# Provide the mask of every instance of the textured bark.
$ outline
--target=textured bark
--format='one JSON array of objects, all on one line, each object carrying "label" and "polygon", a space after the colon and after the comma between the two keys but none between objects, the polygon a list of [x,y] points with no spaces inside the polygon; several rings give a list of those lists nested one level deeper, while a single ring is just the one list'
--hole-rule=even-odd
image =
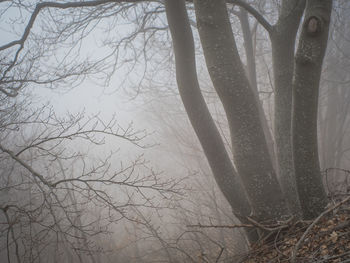
[{"label": "textured bark", "polygon": [[276,168],[276,161],[275,163],[276,158],[274,150],[274,141],[271,133],[269,127],[263,107],[262,101],[260,100],[257,82],[256,65],[255,54],[253,44],[252,31],[251,33],[248,17],[248,13],[244,8],[240,8],[239,18],[240,20],[243,35],[247,66],[247,73],[249,82],[252,89],[257,102],[258,102],[257,107],[258,105],[260,119],[266,140],[267,142],[268,148],[274,168]]},{"label": "textured bark", "polygon": [[223,104],[227,117],[230,129],[234,159],[238,172],[241,177],[251,203],[254,214],[258,220],[276,219],[283,215],[287,214],[285,201],[274,171],[259,117],[259,112],[256,100],[244,71],[235,42],[227,12],[225,0],[198,0],[194,1],[198,28],[208,70],[215,88]]},{"label": "textured bark", "polygon": [[301,209],[298,195],[296,185],[292,155],[291,123],[292,113],[292,86],[294,66],[294,57],[296,36],[301,20],[305,5],[305,0],[297,1],[282,1],[281,12],[279,19],[270,32],[270,36],[272,47],[273,69],[274,74],[275,94],[274,100],[275,104],[274,133],[276,145],[277,161],[278,172],[282,188],[289,206],[290,211],[295,215],[301,215]]},{"label": "textured bark", "polygon": [[247,73],[250,84],[254,93],[258,94],[257,80],[256,69],[255,57],[253,45],[253,40],[249,22],[248,18],[248,14],[246,10],[240,7],[239,18],[241,25],[243,35],[245,52],[246,53],[247,69]]},{"label": "textured bark", "polygon": [[314,218],[322,212],[326,204],[326,196],[322,182],[319,163],[317,136],[317,118],[319,87],[322,65],[328,39],[329,26],[332,4],[332,0],[309,0],[307,3],[305,17],[303,24],[295,61],[295,74],[293,88],[293,110],[292,125],[293,155],[297,186],[304,218],[309,219]]},{"label": "textured bark", "polygon": [[217,183],[220,189],[230,204],[234,213],[242,222],[246,221],[245,217],[251,214],[250,206],[242,185],[235,171],[218,130],[211,116],[203,97],[198,83],[195,60],[195,53],[193,37],[188,18],[184,0],[167,0],[165,3],[168,22],[173,41],[176,65],[176,76],[180,95],[191,123],[201,144]]}]

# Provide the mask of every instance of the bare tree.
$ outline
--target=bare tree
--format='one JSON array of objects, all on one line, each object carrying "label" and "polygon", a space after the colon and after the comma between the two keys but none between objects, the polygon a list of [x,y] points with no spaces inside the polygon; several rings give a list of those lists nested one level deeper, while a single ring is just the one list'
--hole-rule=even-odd
[{"label": "bare tree", "polygon": [[[138,147],[147,147],[141,143],[147,132],[137,131],[132,126],[121,128],[114,117],[105,123],[98,115],[87,117],[82,113],[61,118],[56,116],[51,107],[33,108],[17,96],[18,104],[10,97],[2,99],[7,102],[1,110],[1,142],[0,146],[1,170],[1,229],[1,255],[9,262],[34,262],[46,260],[50,254],[54,262],[65,260],[69,262],[98,262],[98,254],[108,251],[99,246],[96,236],[108,234],[112,225],[121,222],[136,222],[141,225],[147,223],[140,218],[134,217],[131,207],[146,207],[150,209],[159,209],[163,207],[157,197],[161,200],[166,198],[168,204],[180,189],[177,180],[160,179],[141,156],[127,164],[116,155],[117,148],[113,147],[108,154],[99,152],[98,149],[109,141],[118,144],[118,140],[124,140]],[[81,147],[85,144],[89,142],[89,147]],[[118,196],[114,196],[117,190]]]},{"label": "bare tree", "polygon": [[[316,0],[300,1],[281,1],[275,25],[271,24],[253,5],[241,0],[223,1],[199,0],[187,3],[183,0],[154,1],[130,0],[119,1],[97,0],[96,1],[23,3],[19,0],[2,4],[25,11],[30,15],[17,39],[1,46],[3,64],[0,81],[2,93],[13,97],[26,84],[64,84],[82,80],[84,76],[104,77],[106,84],[120,63],[132,60],[127,72],[133,72],[142,62],[145,66],[137,80],[147,80],[147,67],[159,68],[158,50],[152,51],[150,45],[154,39],[166,43],[170,39],[166,31],[169,25],[172,38],[176,65],[176,76],[180,95],[190,120],[206,156],[218,186],[230,204],[235,215],[244,223],[249,215],[260,221],[277,219],[292,214],[301,214],[305,218],[316,217],[326,205],[326,195],[322,184],[318,158],[317,139],[317,124],[318,92],[323,58],[327,43],[332,1],[326,1],[321,4]],[[247,11],[254,19],[266,30],[271,40],[275,85],[275,134],[279,181],[274,166],[273,155],[266,138],[266,126],[255,88],[254,67],[250,53],[247,75],[242,64],[227,8],[235,5]],[[222,137],[211,115],[199,85],[195,57],[195,45],[190,21],[197,26],[208,72],[224,109],[229,129],[233,158],[232,162]],[[98,56],[89,56],[81,49],[98,25],[107,29],[103,32],[95,31],[104,36],[104,51]],[[110,30],[118,23],[118,19],[133,25],[132,31],[119,38]],[[57,69],[46,67],[43,58],[49,57],[51,62],[56,54],[58,58]],[[48,181],[38,172],[36,178],[49,187],[61,183]],[[242,25],[247,29],[247,16],[243,10]],[[305,10],[305,16],[298,40],[297,33]],[[4,147],[2,151],[12,157],[14,151]],[[41,23],[41,34],[37,33],[35,25]],[[299,43],[298,53],[294,54],[295,42]],[[140,82],[136,81],[136,92],[140,93]],[[196,23],[189,19],[188,10],[191,17],[195,16]],[[123,47],[127,50],[124,55],[120,53]],[[148,62],[155,56],[155,64]],[[256,240],[257,236],[251,235],[250,240]],[[195,8],[194,14],[188,6]],[[248,55],[252,48],[246,49]],[[246,33],[247,47],[249,40]]]}]

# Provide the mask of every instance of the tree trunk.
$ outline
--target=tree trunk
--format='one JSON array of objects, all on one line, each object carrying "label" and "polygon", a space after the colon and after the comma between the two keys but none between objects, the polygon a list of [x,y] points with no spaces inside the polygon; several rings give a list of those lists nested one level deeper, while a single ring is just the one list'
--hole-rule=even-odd
[{"label": "tree trunk", "polygon": [[297,191],[293,164],[292,153],[291,125],[292,119],[292,86],[294,66],[294,57],[296,36],[301,19],[305,6],[305,0],[296,1],[282,1],[281,13],[277,22],[273,27],[270,36],[272,47],[272,53],[275,91],[274,98],[275,104],[274,117],[274,131],[276,146],[278,172],[282,188],[289,206],[291,212],[295,215],[301,215],[301,209]]},{"label": "tree trunk", "polygon": [[231,139],[235,164],[238,172],[242,179],[253,209],[255,217],[259,220],[276,219],[283,215],[287,214],[287,208],[279,185],[274,171],[259,117],[259,112],[256,100],[244,71],[238,52],[232,31],[226,8],[226,1],[222,0],[213,1],[211,0],[194,0],[198,28],[208,70],[215,88],[223,104],[226,113],[231,134]]},{"label": "tree trunk", "polygon": [[295,74],[293,86],[293,112],[292,125],[293,155],[297,186],[304,219],[311,219],[319,215],[326,206],[327,200],[323,185],[320,171],[318,151],[317,132],[317,118],[319,87],[322,65],[323,60],[328,40],[328,34],[332,4],[332,0],[309,0],[307,3],[305,17],[303,24],[295,61]]},{"label": "tree trunk", "polygon": [[251,211],[249,203],[240,180],[235,171],[218,130],[213,120],[200,90],[196,71],[194,41],[188,18],[184,0],[167,0],[165,3],[168,22],[173,41],[176,65],[176,75],[179,92],[189,118],[192,125],[201,144],[217,183],[220,189],[231,206],[236,217],[243,222],[246,222],[246,216],[250,215]]},{"label": "tree trunk", "polygon": [[246,56],[247,66],[247,74],[250,85],[252,89],[257,102],[258,102],[257,107],[258,105],[260,119],[264,133],[266,139],[269,152],[271,157],[272,163],[274,168],[276,168],[276,158],[274,148],[274,142],[268,123],[263,106],[262,100],[260,100],[257,81],[256,68],[256,61],[253,43],[252,33],[250,29],[250,26],[248,18],[248,14],[246,10],[241,7],[240,10],[239,17],[241,25],[243,35],[245,52]]}]

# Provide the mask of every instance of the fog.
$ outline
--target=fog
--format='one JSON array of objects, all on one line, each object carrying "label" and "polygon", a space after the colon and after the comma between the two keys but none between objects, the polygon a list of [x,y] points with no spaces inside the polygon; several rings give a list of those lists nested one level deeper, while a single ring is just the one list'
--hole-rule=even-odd
[{"label": "fog", "polygon": [[[277,75],[285,73],[272,65],[288,59],[274,59],[274,39],[265,24],[278,27],[286,12],[298,12],[283,1],[247,1],[249,6],[266,18],[265,22],[248,9],[221,1],[228,19],[219,22],[220,15],[205,16],[206,5],[186,3],[188,19],[174,18],[172,14],[180,15],[170,1],[114,1],[0,1],[0,75],[0,262],[236,262],[250,250],[252,244],[267,235],[262,225],[294,217],[306,219],[300,182],[316,188],[318,182],[324,188],[316,199],[321,204],[327,198],[348,195],[350,182],[349,171],[349,71],[350,67],[349,4],[333,0],[331,28],[321,40],[318,64],[323,73],[315,74],[316,105],[306,105],[305,117],[314,106],[314,119],[305,125],[316,128],[311,137],[317,142],[309,147],[316,159],[307,174],[319,176],[315,183],[292,177],[291,192],[285,190],[287,161],[281,157],[281,141],[278,101],[275,97],[281,94]],[[304,17],[309,16],[302,7],[295,29],[295,51],[303,40]],[[236,48],[228,48],[227,57],[236,59],[231,66],[226,56],[213,58],[210,53],[223,51],[228,38],[237,48],[238,56],[230,55]],[[295,70],[290,80],[290,90],[298,88],[299,66],[293,46],[290,51]],[[217,23],[217,32],[222,32],[225,24],[231,26],[216,39],[210,39],[210,23]],[[298,208],[293,207],[293,190],[298,191]],[[294,163],[293,171],[308,166]],[[289,125],[291,130],[298,121],[293,119]],[[188,48],[182,48],[183,57],[177,52],[186,43]],[[248,23],[248,31],[244,31],[244,22]],[[306,12],[312,12],[312,7],[306,6]],[[306,131],[301,137],[310,138]],[[228,37],[231,30],[234,38]]]}]

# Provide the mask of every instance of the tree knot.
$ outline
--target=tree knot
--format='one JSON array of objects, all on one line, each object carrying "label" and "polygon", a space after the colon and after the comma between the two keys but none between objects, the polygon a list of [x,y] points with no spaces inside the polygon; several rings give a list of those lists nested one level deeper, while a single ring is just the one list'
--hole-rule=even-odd
[{"label": "tree knot", "polygon": [[322,24],[323,24],[321,19],[315,16],[312,16],[308,18],[306,23],[305,24],[307,33],[311,36],[315,36],[320,32],[322,31]]}]

